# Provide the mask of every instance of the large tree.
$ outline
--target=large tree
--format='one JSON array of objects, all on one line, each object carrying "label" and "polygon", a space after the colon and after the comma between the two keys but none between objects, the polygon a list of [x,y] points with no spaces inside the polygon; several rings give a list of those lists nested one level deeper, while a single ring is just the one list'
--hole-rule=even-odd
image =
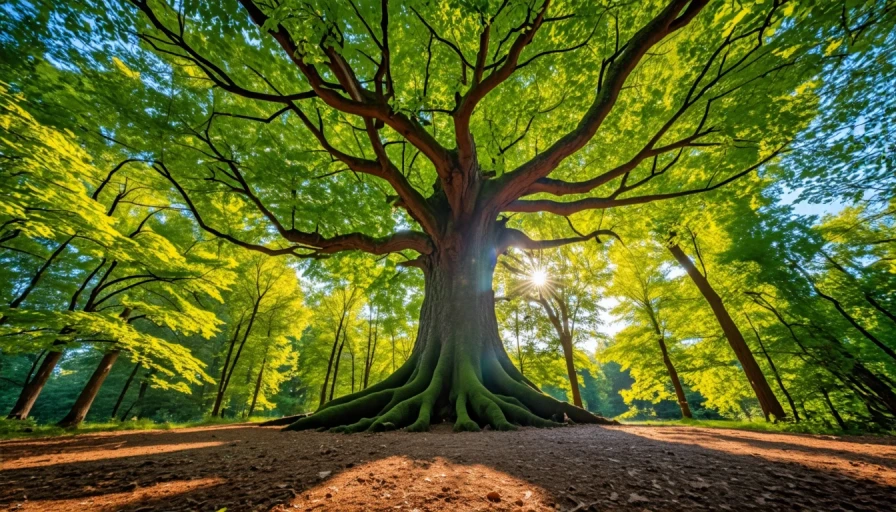
[{"label": "large tree", "polygon": [[345,251],[398,255],[423,272],[426,289],[412,356],[388,378],[359,392],[332,401],[288,428],[332,428],[346,431],[399,429],[422,430],[441,420],[453,421],[456,430],[509,429],[519,425],[549,426],[564,420],[599,422],[601,418],[541,393],[513,366],[500,341],[491,281],[497,260],[508,248],[543,249],[596,239],[602,232],[599,224],[556,239],[534,240],[522,229],[528,216],[544,223],[590,211],[626,207],[720,189],[775,160],[815,111],[814,90],[829,37],[838,32],[840,8],[773,0],[742,4],[701,0],[667,0],[629,4],[590,1],[396,2],[305,0],[274,2],[245,0],[226,4],[131,0],[137,11],[102,15],[136,24],[143,52],[124,44],[121,65],[146,73],[145,88],[169,93],[165,122],[180,132],[168,149],[153,155],[155,170],[169,180],[204,231],[265,254],[321,258]]}]

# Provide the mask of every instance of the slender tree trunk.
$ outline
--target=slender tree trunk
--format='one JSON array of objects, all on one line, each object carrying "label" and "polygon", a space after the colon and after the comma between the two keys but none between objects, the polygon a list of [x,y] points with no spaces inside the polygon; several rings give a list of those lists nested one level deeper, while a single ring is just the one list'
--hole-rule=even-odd
[{"label": "slender tree trunk", "polygon": [[838,425],[842,430],[846,430],[847,427],[843,419],[838,412],[830,399],[828,391],[823,387],[820,390],[830,411],[832,415],[835,419]]},{"label": "slender tree trunk", "polygon": [[250,407],[248,413],[247,417],[251,417],[255,409],[262,382],[263,382],[263,375],[265,370],[267,353],[265,354],[258,375]]},{"label": "slender tree trunk", "polygon": [[321,389],[320,396],[319,407],[323,407],[327,400],[327,391],[329,383],[330,375],[333,365],[336,352],[340,341],[340,337],[345,319],[345,313],[344,311],[338,323],[336,333],[329,357],[325,378]]},{"label": "slender tree trunk", "polygon": [[243,318],[241,318],[230,342],[228,350],[221,373],[221,376],[219,380],[212,412],[211,416],[216,418],[219,414],[222,403],[224,391],[223,387],[225,383],[227,376],[231,358],[242,326]]},{"label": "slender tree trunk", "polygon": [[329,393],[329,400],[332,401],[334,397],[335,388],[337,384],[338,374],[341,358],[341,356],[345,343],[346,339],[345,332],[343,332],[343,338],[342,342],[339,347],[334,364],[333,373],[333,377]]},{"label": "slender tree trunk", "polygon": [[118,397],[109,417],[113,419],[117,418],[117,414],[130,387],[136,375],[142,366],[142,362],[137,362],[133,368],[126,381]]},{"label": "slender tree trunk", "polygon": [[765,414],[771,414],[778,420],[785,419],[786,415],[780,403],[768,384],[760,368],[737,326],[726,309],[720,297],[712,287],[705,276],[698,271],[693,262],[682,250],[678,244],[668,244],[667,248],[687,273],[711,307],[727,339],[743,369]]},{"label": "slender tree trunk", "polygon": [[571,388],[574,405],[583,409],[583,404],[578,383],[578,377],[574,363],[572,340],[565,335],[561,340],[561,344],[564,356],[569,383]]},{"label": "slender tree trunk", "polygon": [[664,337],[660,334],[658,337],[658,343],[662,353],[663,361],[673,385],[683,418],[692,419],[692,414],[685,393],[676,369],[669,356]]},{"label": "slender tree trunk", "polygon": [[48,350],[44,349],[38,355],[35,359],[31,366],[27,375],[24,381],[23,387],[28,385],[29,382],[31,382],[33,376],[42,358],[46,355],[47,351]]},{"label": "slender tree trunk", "polygon": [[115,349],[106,353],[82,390],[75,403],[69,412],[57,425],[64,428],[76,428],[85,418],[102,385],[120,354],[120,349]]},{"label": "slender tree trunk", "polygon": [[657,317],[657,312],[653,310],[650,303],[645,301],[645,305],[648,309],[647,313],[649,317],[658,341],[665,367],[672,383],[681,412],[683,418],[691,419],[692,415],[680,378],[674,365],[669,355],[664,335]]},{"label": "slender tree trunk", "polygon": [[139,389],[137,398],[135,400],[123,414],[119,421],[124,422],[134,407],[137,406],[138,410],[135,418],[139,419],[142,414],[143,403],[149,384],[150,379],[152,372],[147,373],[142,381]]},{"label": "slender tree trunk", "polygon": [[368,352],[367,357],[365,360],[365,366],[363,380],[363,389],[368,388],[370,373],[375,359],[378,340],[378,331],[379,309],[377,308],[373,324],[372,335],[372,348],[371,345],[371,336],[369,331],[368,340]]},{"label": "slender tree trunk", "polygon": [[750,316],[745,315],[748,322],[755,335],[761,350],[767,361],[778,385],[782,392],[785,396],[792,411],[796,423],[800,423],[800,418],[794,402],[790,394],[784,384],[779,372],[770,355],[767,351],[763,342],[758,332],[749,317]]}]

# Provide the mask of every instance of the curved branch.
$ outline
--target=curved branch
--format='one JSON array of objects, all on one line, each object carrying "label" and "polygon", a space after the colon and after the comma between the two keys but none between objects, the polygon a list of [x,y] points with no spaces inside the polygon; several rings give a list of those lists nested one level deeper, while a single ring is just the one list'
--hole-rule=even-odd
[{"label": "curved branch", "polygon": [[504,175],[497,180],[497,191],[494,199],[499,208],[522,196],[529,187],[539,179],[545,177],[559,165],[563,160],[583,147],[593,136],[613,107],[626,80],[648,50],[674,31],[688,24],[706,4],[707,0],[674,0],[631,38],[609,66],[600,88],[585,116],[580,121],[576,128],[559,139],[549,148],[518,168]]},{"label": "curved branch", "polygon": [[[314,258],[338,252],[356,250],[376,254],[384,254],[406,250],[413,250],[425,255],[432,251],[431,240],[426,234],[413,231],[401,231],[385,237],[375,237],[358,233],[325,237],[317,232],[310,233],[294,229],[285,229],[279,223],[275,223],[283,238],[297,245],[280,248],[271,248],[264,245],[244,241],[221,231],[206,223],[187,192],[170,172],[163,162],[156,161],[153,168],[173,185],[181,196],[200,227],[210,234],[244,248],[272,256],[291,255],[299,257]],[[275,219],[272,213],[259,202],[253,201],[267,218]]]},{"label": "curved branch", "polygon": [[623,206],[641,204],[687,196],[711,191],[722,187],[754,171],[783,152],[783,146],[755,164],[715,184],[698,189],[685,190],[671,193],[652,194],[619,199],[606,197],[598,198],[587,198],[575,201],[563,202],[551,200],[517,200],[513,201],[502,209],[503,212],[519,212],[523,213],[546,212],[566,216],[586,210],[606,209]]},{"label": "curved branch", "polygon": [[498,250],[499,254],[512,247],[527,250],[534,250],[555,248],[574,243],[582,242],[594,239],[601,244],[600,236],[608,236],[616,239],[622,242],[620,236],[612,230],[606,229],[595,230],[590,233],[572,237],[556,239],[538,240],[534,240],[520,230],[510,228],[506,228]]}]

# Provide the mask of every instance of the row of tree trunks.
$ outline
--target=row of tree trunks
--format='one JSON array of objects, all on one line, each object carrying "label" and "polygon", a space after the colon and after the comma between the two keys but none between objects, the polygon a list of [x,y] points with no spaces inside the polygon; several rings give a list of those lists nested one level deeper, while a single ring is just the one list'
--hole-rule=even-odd
[{"label": "row of tree trunks", "polygon": [[705,276],[696,267],[688,255],[675,243],[668,243],[667,248],[676,260],[687,273],[711,307],[752,388],[766,417],[773,415],[777,421],[785,419],[786,415],[779,401],[773,392],[739,329],[728,312],[721,298],[713,288]]}]

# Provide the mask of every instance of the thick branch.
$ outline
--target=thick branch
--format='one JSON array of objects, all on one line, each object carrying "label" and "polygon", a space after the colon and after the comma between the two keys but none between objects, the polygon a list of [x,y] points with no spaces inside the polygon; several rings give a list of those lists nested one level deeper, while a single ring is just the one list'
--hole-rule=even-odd
[{"label": "thick branch", "polygon": [[648,50],[672,32],[686,25],[706,4],[708,0],[673,0],[667,7],[633,36],[609,66],[603,81],[592,104],[575,129],[563,136],[544,152],[521,166],[498,179],[498,190],[495,199],[500,208],[523,195],[528,188],[539,179],[545,177],[559,165],[563,160],[583,147],[593,136],[613,107],[626,80]]}]

